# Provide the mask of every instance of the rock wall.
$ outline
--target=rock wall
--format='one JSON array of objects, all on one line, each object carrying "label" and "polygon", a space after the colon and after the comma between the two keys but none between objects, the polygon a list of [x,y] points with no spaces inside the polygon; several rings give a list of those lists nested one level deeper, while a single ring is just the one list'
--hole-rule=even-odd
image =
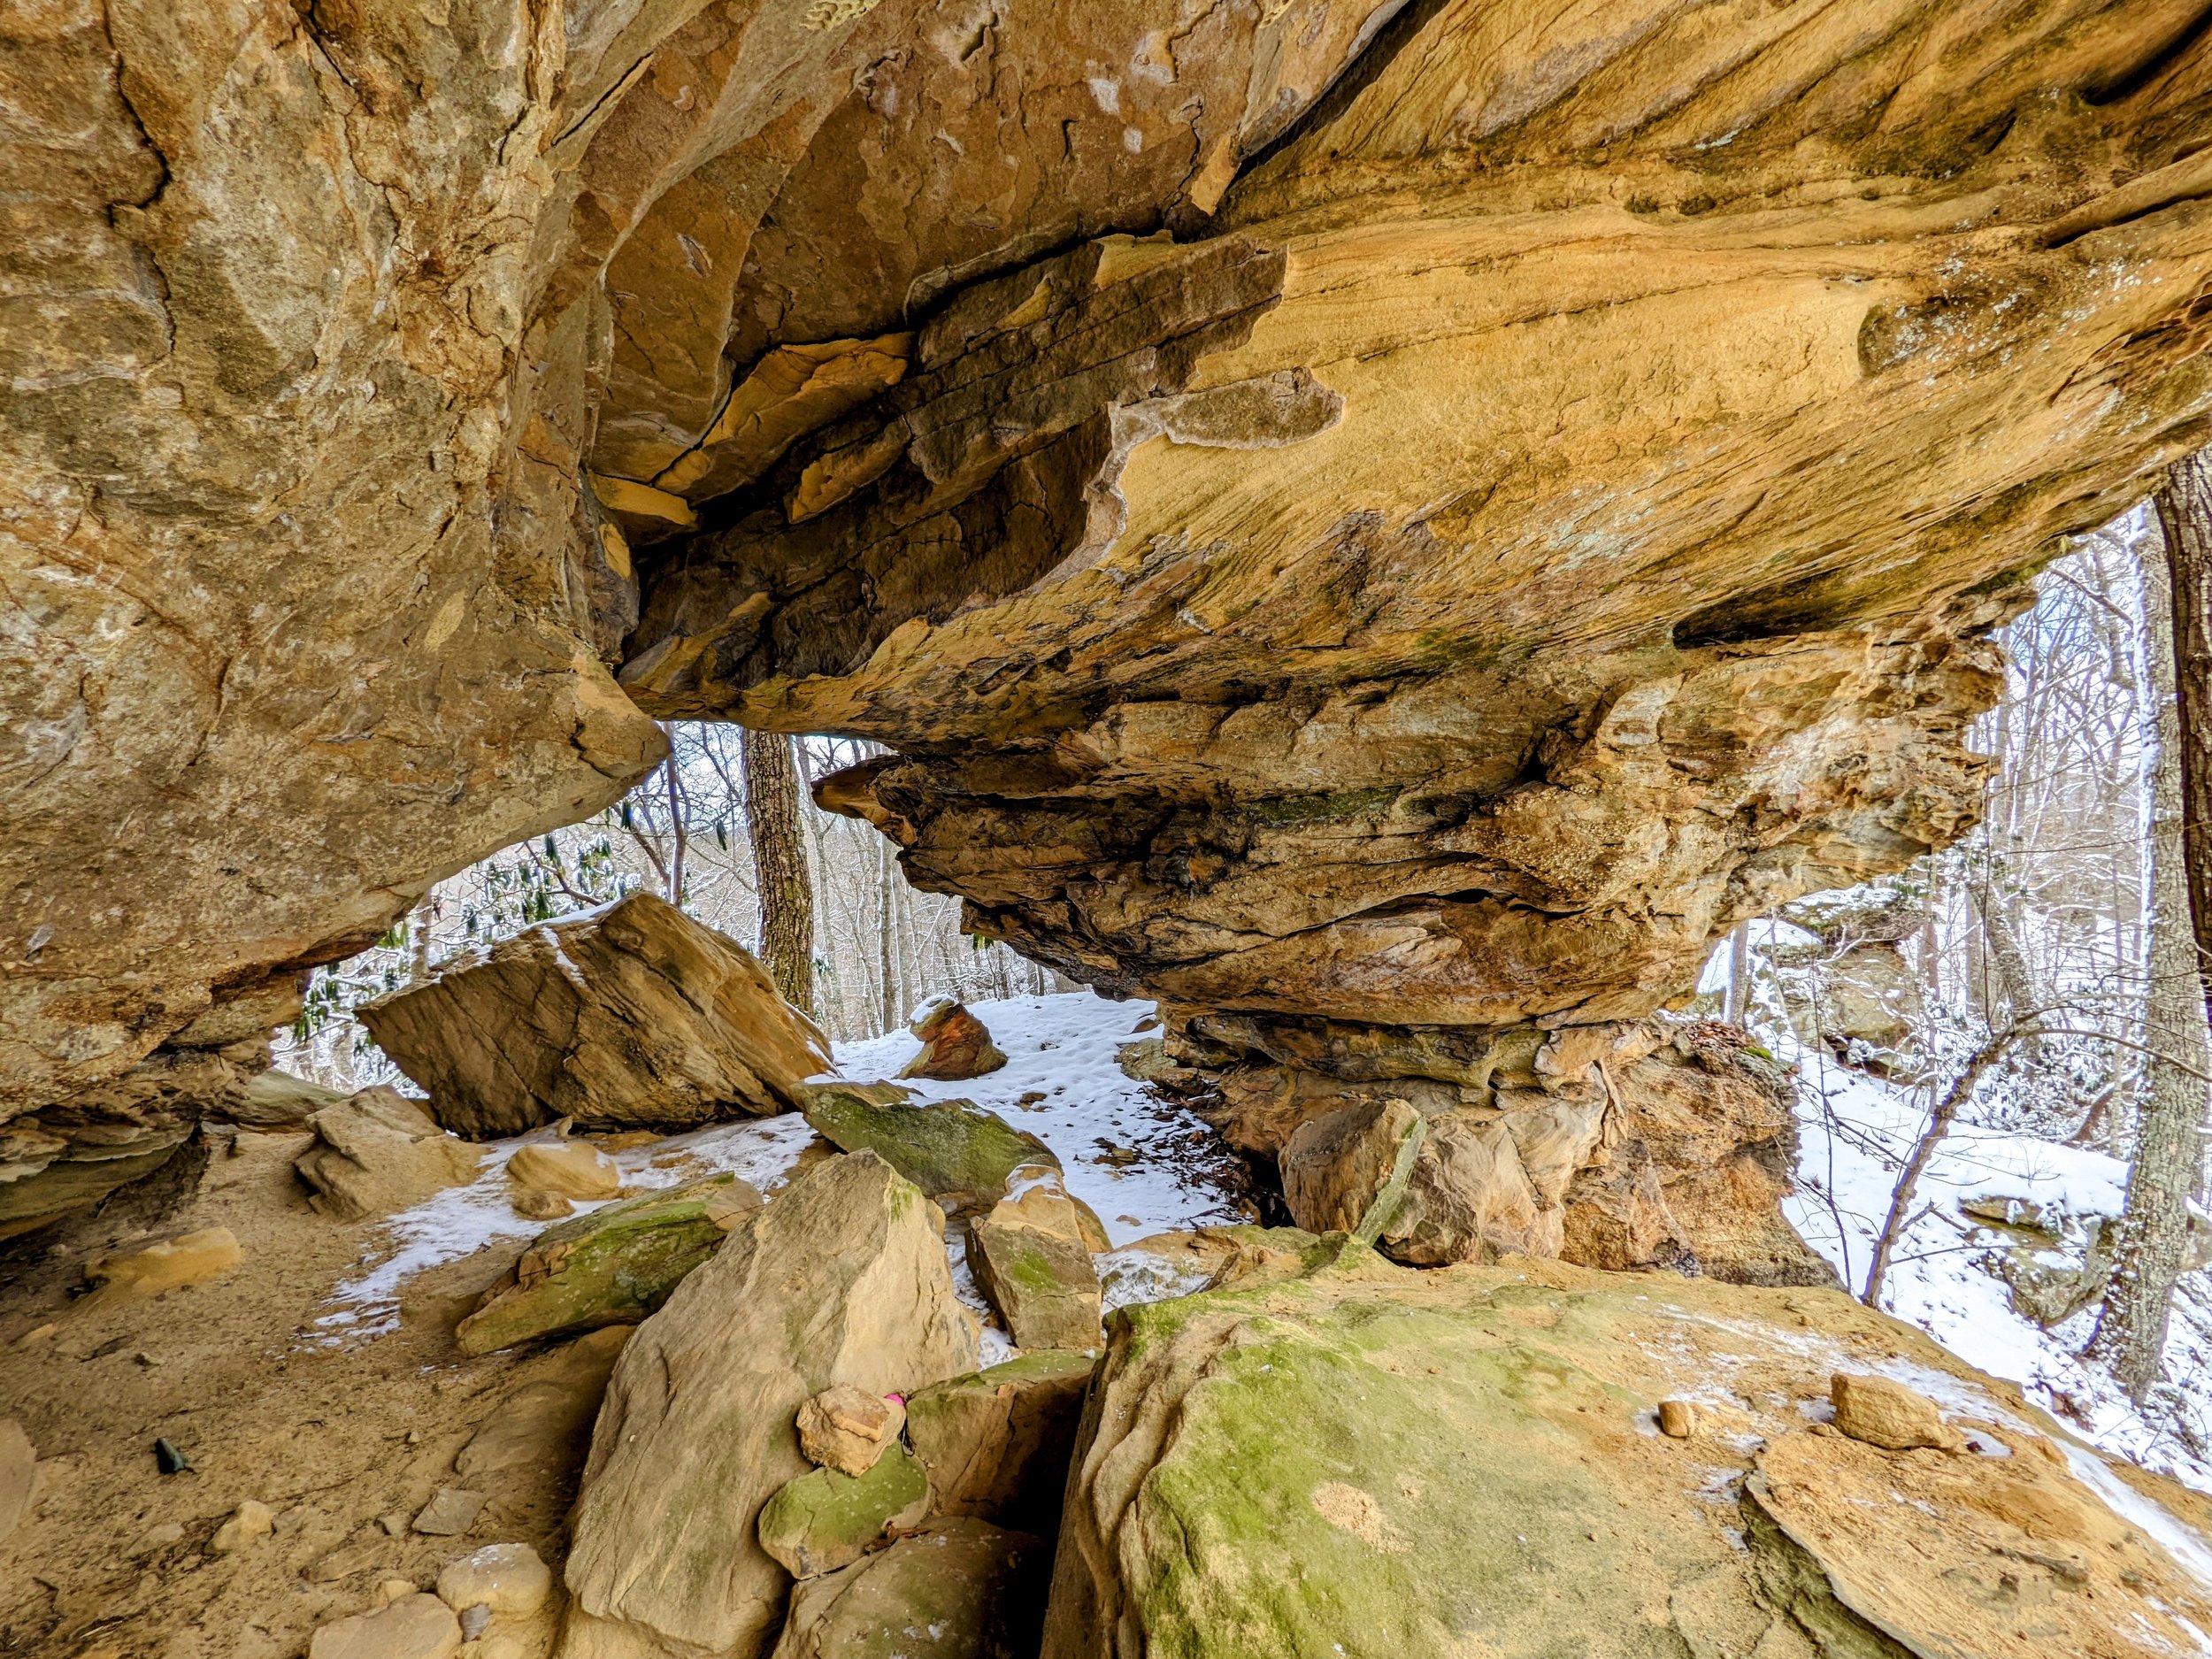
[{"label": "rock wall", "polygon": [[1151,16],[948,0],[595,0],[557,10],[469,0],[436,10],[56,0],[8,26],[0,170],[17,230],[4,295],[0,834],[15,855],[0,902],[0,1115],[61,1107],[238,1005],[265,1024],[302,966],[346,954],[469,858],[611,801],[663,752],[649,713],[872,736],[898,752],[830,792],[896,835],[913,879],[968,899],[973,923],[1082,978],[1200,1010],[1476,1030],[1628,1018],[1669,1000],[1719,930],[1798,894],[1896,867],[1971,820],[1981,776],[1961,736],[1997,684],[1987,644],[2047,538],[2125,505],[2164,460],[2205,439],[2212,299],[2212,84],[2193,0],[2040,0],[1994,21],[1927,0],[1730,17],[1616,0],[1567,13],[1496,0],[1219,8],[1171,31]]}]

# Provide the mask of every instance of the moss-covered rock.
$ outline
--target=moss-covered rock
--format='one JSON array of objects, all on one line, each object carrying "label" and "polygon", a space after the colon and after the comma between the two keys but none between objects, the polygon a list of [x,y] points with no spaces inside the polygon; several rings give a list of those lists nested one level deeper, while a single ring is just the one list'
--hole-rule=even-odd
[{"label": "moss-covered rock", "polygon": [[1035,1536],[1001,1530],[974,1518],[939,1521],[849,1567],[797,1586],[774,1659],[1028,1659],[1033,1654],[1051,1549]]},{"label": "moss-covered rock", "polygon": [[1056,1531],[1067,1464],[1095,1360],[1088,1353],[1042,1350],[920,1391],[907,1402],[907,1432],[916,1454],[928,1471],[933,1514],[971,1517],[1049,1536]]},{"label": "moss-covered rock", "polygon": [[856,1561],[893,1525],[910,1526],[922,1520],[928,1502],[928,1478],[924,1464],[902,1446],[894,1445],[857,1477],[823,1466],[786,1483],[762,1508],[757,1524],[761,1547],[796,1578],[806,1578],[838,1570]]},{"label": "moss-covered rock", "polygon": [[1096,1348],[1102,1305],[1101,1283],[1085,1240],[1069,1233],[1027,1225],[1002,1203],[971,1226],[969,1258],[982,1289],[1001,1315],[1014,1342],[1024,1348],[1082,1349]]},{"label": "moss-covered rock", "polygon": [[[1115,1312],[1071,1474],[1046,1639],[1045,1659],[1403,1659],[1413,1655],[1645,1659],[1746,1655],[2145,1654],[2180,1640],[2205,1595],[2140,1530],[2132,1538],[2070,1466],[2119,1488],[2009,1386],[1970,1371],[1918,1333],[1835,1294],[1609,1275],[1546,1262],[1409,1272],[1341,1237],[1225,1265],[1217,1289]],[[2011,1455],[1880,1451],[1808,1422],[1834,1369],[1908,1371]],[[1697,1399],[1692,1437],[1664,1438],[1651,1423],[1659,1399]]]},{"label": "moss-covered rock", "polygon": [[462,1349],[475,1356],[539,1338],[641,1321],[661,1305],[685,1277],[712,1256],[725,1236],[725,1220],[746,1208],[730,1202],[743,1195],[735,1176],[723,1175],[611,1204],[548,1228],[524,1253],[511,1279],[495,1286],[455,1332]]},{"label": "moss-covered rock", "polygon": [[909,1091],[889,1083],[856,1084],[839,1081],[805,1085],[802,1091],[807,1120],[820,1133],[844,1151],[873,1150],[929,1196],[946,1201],[950,1208],[987,1207],[1003,1194],[1012,1172],[1026,1164],[1059,1167],[1057,1158],[1035,1136],[1016,1130],[996,1115],[964,1100],[921,1102]]}]

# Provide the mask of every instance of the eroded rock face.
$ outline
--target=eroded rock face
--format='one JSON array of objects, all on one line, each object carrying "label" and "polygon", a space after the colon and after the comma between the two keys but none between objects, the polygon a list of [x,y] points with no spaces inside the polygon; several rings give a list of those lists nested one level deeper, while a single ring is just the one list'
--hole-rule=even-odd
[{"label": "eroded rock face", "polygon": [[[1406,1272],[1356,1247],[1307,1240],[1302,1255],[1262,1260],[1205,1294],[1116,1311],[1069,1485],[1043,1652],[1047,1659],[1132,1659],[1147,1653],[1271,1656],[1342,1650],[1349,1659],[1465,1653],[1878,1655],[1970,1652],[2020,1659],[2053,1652],[2152,1655],[2181,1636],[2206,1593],[2158,1540],[2193,1538],[2042,1417],[2007,1384],[1970,1372],[1914,1331],[1832,1293],[1655,1282],[1539,1263]],[[1883,1450],[1807,1422],[1836,1365],[1905,1372],[1948,1403],[1919,1402],[2006,1452]],[[1699,1402],[1681,1439],[1653,1431],[1655,1407],[1689,1393]]]},{"label": "eroded rock face", "polygon": [[910,876],[968,900],[974,925],[1083,979],[1209,1011],[1472,1033],[1640,1018],[1677,994],[1718,931],[1797,895],[1897,867],[1971,822],[1981,774],[1962,736],[1997,685],[1986,644],[2045,539],[2127,505],[2150,470],[2205,436],[2209,68],[2189,0],[2055,0],[1985,30],[1932,0],[1904,0],[1862,28],[1793,13],[1719,30],[1627,0],[1548,13],[1478,0],[1218,9],[1173,30],[1138,12],[1034,7],[983,18],[936,4],[519,5],[221,13],[60,0],[12,35],[0,179],[23,230],[0,373],[0,573],[7,581],[0,838],[17,856],[0,902],[0,1113],[48,1115],[246,1010],[266,1028],[303,965],[348,954],[470,857],[611,801],[663,752],[645,710],[876,738],[896,751],[825,791],[897,837]]}]

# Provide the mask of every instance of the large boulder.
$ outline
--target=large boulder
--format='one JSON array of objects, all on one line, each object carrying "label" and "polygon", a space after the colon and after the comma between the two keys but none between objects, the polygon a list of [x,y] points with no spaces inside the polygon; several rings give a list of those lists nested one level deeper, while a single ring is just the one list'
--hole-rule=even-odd
[{"label": "large boulder", "polygon": [[944,1249],[941,1213],[881,1158],[865,1152],[832,1159],[803,1173],[772,1204],[743,1219],[712,1260],[690,1276],[633,1338],[615,1369],[594,1437],[565,1575],[573,1600],[560,1652],[563,1659],[754,1659],[783,1616],[790,1577],[761,1547],[755,1529],[766,1500],[809,1469],[795,1425],[801,1405],[836,1383],[902,1395],[975,1368],[979,1331],[956,1296]]},{"label": "large boulder", "polygon": [[817,1132],[845,1151],[874,1150],[926,1194],[951,1209],[987,1209],[1004,1194],[1014,1171],[1032,1164],[1057,1170],[1058,1160],[1037,1136],[1014,1129],[1001,1118],[965,1100],[923,1102],[895,1084],[833,1081],[807,1085],[802,1092],[804,1114]]},{"label": "large boulder", "polygon": [[422,1105],[389,1087],[369,1088],[315,1113],[310,1119],[317,1141],[295,1160],[295,1169],[311,1191],[311,1202],[319,1210],[342,1219],[360,1219],[403,1209],[475,1175],[483,1156],[480,1149],[444,1133]]},{"label": "large boulder", "polygon": [[683,1279],[711,1257],[733,1226],[760,1206],[757,1194],[733,1175],[722,1175],[611,1203],[546,1229],[521,1255],[513,1271],[485,1294],[478,1308],[457,1325],[455,1336],[465,1351],[475,1356],[534,1340],[643,1320],[664,1303]]},{"label": "large boulder", "polygon": [[1029,1659],[1034,1655],[1042,1576],[1050,1553],[1039,1539],[966,1517],[938,1521],[851,1566],[798,1586],[773,1659]]},{"label": "large boulder", "polygon": [[798,1107],[803,1079],[830,1069],[825,1040],[810,1022],[783,1001],[758,962],[733,941],[642,890],[596,911],[528,928],[425,984],[365,1004],[359,1016],[394,1063],[427,1090],[440,1123],[475,1138],[513,1134],[567,1117],[587,1129],[693,1125],[738,1113],[770,1115]]},{"label": "large boulder", "polygon": [[1068,1462],[1095,1361],[1088,1353],[1042,1350],[921,1390],[908,1402],[907,1432],[916,1455],[927,1468],[933,1513],[968,1517],[1048,1535],[1056,1530]]},{"label": "large boulder", "polygon": [[[2162,1483],[2131,1470],[2126,1483],[2000,1381],[1973,1372],[1911,1329],[1833,1293],[1622,1277],[1543,1262],[1409,1271],[1341,1240],[1262,1263],[1202,1294],[1117,1311],[1071,1476],[1044,1649],[1046,1659],[1137,1659],[1147,1653],[1262,1659],[1499,1655],[1847,1656],[1952,1655],[2022,1659],[2060,1654],[2143,1656],[2188,1649],[2212,1601],[2170,1550],[2196,1551],[2194,1535],[2156,1502]],[[1822,1422],[1833,1370],[1909,1374],[1985,1450],[1887,1452],[1844,1437]],[[1656,1405],[1694,1400],[1689,1439],[1656,1432]]]}]

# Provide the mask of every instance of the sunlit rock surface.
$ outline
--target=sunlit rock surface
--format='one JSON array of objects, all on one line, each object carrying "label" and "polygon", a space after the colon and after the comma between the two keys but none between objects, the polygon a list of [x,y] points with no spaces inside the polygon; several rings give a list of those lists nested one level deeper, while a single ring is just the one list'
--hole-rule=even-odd
[{"label": "sunlit rock surface", "polygon": [[357,949],[445,872],[614,799],[662,754],[649,712],[872,736],[899,753],[833,793],[897,835],[913,878],[970,899],[976,924],[1087,979],[1192,1008],[1476,1029],[1632,1018],[1679,993],[1709,940],[1741,915],[1898,865],[1965,826],[1981,788],[1961,734],[1997,683],[1985,643],[2050,534],[2103,518],[2205,432],[2212,79],[2185,0],[2047,0],[1994,20],[1926,0],[1711,16],[1623,0],[1567,12],[1491,1],[1221,8],[1171,28],[1148,14],[845,0],[254,10],[55,0],[10,34],[0,173],[15,231],[4,295],[0,833],[13,854],[0,911],[0,1113],[57,1107],[236,1007],[277,1020],[301,967]]}]

